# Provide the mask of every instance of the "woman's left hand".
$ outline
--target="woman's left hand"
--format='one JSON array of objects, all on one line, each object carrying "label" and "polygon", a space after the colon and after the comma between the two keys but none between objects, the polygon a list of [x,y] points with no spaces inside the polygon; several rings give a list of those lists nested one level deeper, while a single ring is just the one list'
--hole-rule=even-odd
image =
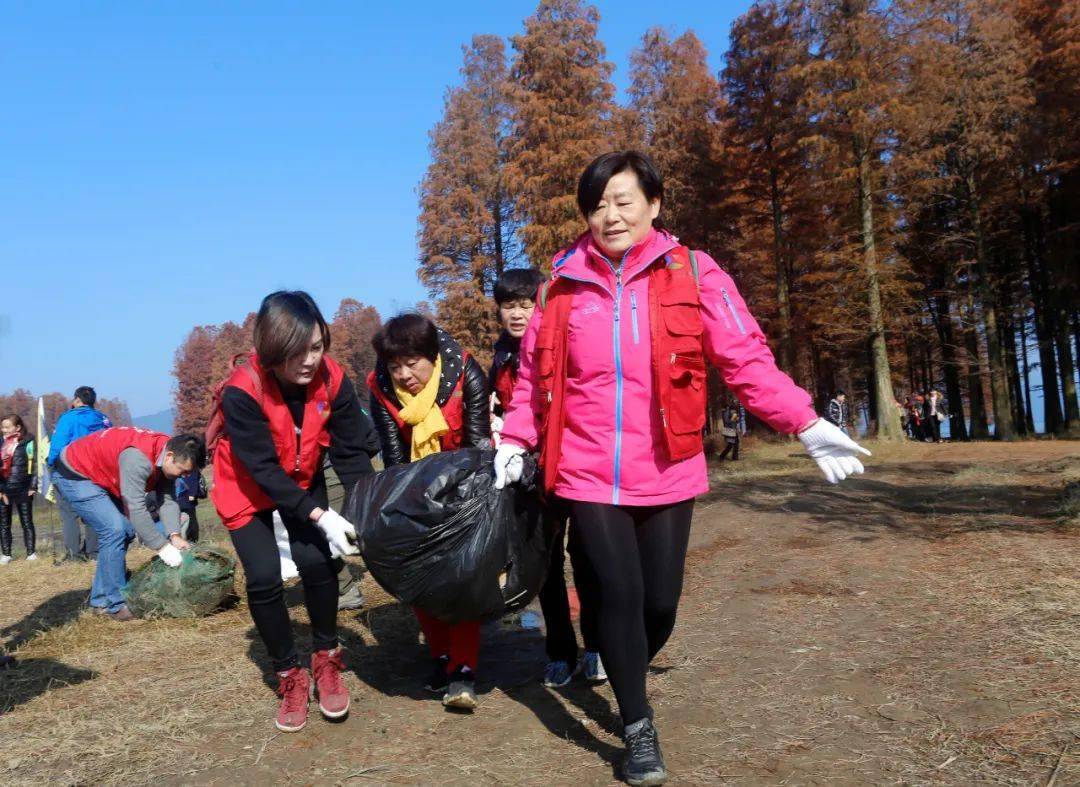
[{"label": "woman's left hand", "polygon": [[870,457],[871,452],[857,444],[838,427],[826,420],[820,418],[797,435],[800,440],[829,482],[835,484],[851,475],[864,473],[864,468],[858,457],[859,452]]}]

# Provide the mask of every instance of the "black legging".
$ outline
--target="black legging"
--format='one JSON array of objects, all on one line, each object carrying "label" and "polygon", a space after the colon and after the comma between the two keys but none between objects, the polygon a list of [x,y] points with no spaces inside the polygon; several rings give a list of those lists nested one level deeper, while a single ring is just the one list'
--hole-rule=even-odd
[{"label": "black legging", "polygon": [[10,556],[12,549],[12,533],[13,509],[17,509],[23,533],[24,543],[27,555],[34,554],[36,549],[36,533],[33,521],[33,497],[25,491],[6,494],[8,504],[3,503],[0,499],[0,552],[6,556]]},{"label": "black legging", "polygon": [[[299,663],[284,594],[279,553],[274,537],[272,510],[258,513],[248,524],[229,532],[236,551],[244,568],[250,613],[277,672],[285,671]],[[338,645],[337,625],[338,578],[325,536],[314,523],[282,515],[288,533],[293,560],[296,564],[304,590],[305,603],[311,623],[314,650],[332,649]],[[325,488],[322,489],[322,502],[315,493],[316,501],[325,508]]]},{"label": "black legging", "polygon": [[[545,507],[544,515],[551,518],[554,523],[551,527],[555,535],[547,576],[539,594],[539,599],[546,629],[545,646],[549,661],[566,661],[572,668],[577,664],[578,647],[572,622],[565,578],[565,550],[564,545],[569,508],[565,501],[555,500]],[[598,651],[596,628],[596,610],[588,605],[582,605],[580,611],[580,624],[585,651]],[[576,529],[571,525],[569,544],[573,574],[576,587],[581,584],[580,574],[588,570],[587,563],[577,542]]]},{"label": "black legging", "polygon": [[600,654],[616,697],[624,724],[629,725],[651,714],[646,695],[646,676],[649,662],[664,645],[673,630],[681,591],[694,501],[690,499],[673,505],[644,507],[578,502],[571,502],[575,540],[586,558],[589,568],[576,575],[583,596],[582,607],[590,606],[597,611]]}]

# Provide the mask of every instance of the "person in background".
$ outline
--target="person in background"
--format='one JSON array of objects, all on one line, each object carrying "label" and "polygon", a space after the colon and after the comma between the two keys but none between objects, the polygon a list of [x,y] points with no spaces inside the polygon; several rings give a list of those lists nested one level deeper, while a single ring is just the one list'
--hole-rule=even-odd
[{"label": "person in background", "polygon": [[[546,633],[545,646],[548,658],[542,681],[549,688],[565,687],[579,671],[588,682],[598,684],[606,681],[606,673],[598,651],[595,612],[590,608],[582,609],[580,619],[585,650],[579,665],[577,639],[573,626],[565,575],[565,543],[569,510],[557,500],[549,499],[545,501],[544,515],[550,518],[553,546],[548,573],[539,595]],[[494,290],[497,312],[502,331],[494,346],[495,353],[488,379],[493,401],[492,433],[497,443],[502,426],[502,417],[509,405],[518,377],[520,343],[533,313],[537,291],[544,277],[533,268],[507,270],[497,281]],[[575,576],[581,565],[575,535],[571,532],[570,542],[572,566]]]},{"label": "person in background", "polygon": [[34,436],[27,431],[21,416],[9,413],[0,420],[0,431],[2,435],[0,475],[0,566],[12,561],[12,527],[13,509],[17,510],[22,530],[27,561],[36,561],[36,536],[33,518],[33,497],[35,493],[36,478],[34,455],[35,443]]},{"label": "person in background", "polygon": [[941,395],[937,390],[931,388],[926,393],[923,405],[923,419],[926,439],[936,443],[941,443],[941,423],[946,419],[947,415]]},{"label": "person in background", "polygon": [[826,414],[826,420],[840,428],[846,436],[848,433],[848,426],[850,416],[845,394],[843,390],[838,390],[828,404]]},{"label": "person in background", "polygon": [[[62,451],[68,444],[81,437],[111,427],[112,423],[107,415],[93,408],[97,399],[95,390],[89,386],[80,386],[75,391],[68,411],[60,416],[52,434],[47,462],[49,467],[53,468]],[[79,522],[70,505],[62,496],[57,496],[57,502],[62,523],[65,555],[53,564],[58,565],[70,560],[81,560],[96,559],[98,552],[97,536],[92,528],[85,523],[81,533]]]},{"label": "person in background", "polygon": [[[65,447],[56,461],[53,482],[59,494],[67,500],[74,512],[96,531],[100,547],[98,561],[89,599],[91,610],[121,622],[135,618],[126,605],[123,593],[126,582],[126,556],[130,543],[136,536],[170,567],[178,567],[182,562],[181,550],[190,546],[180,535],[179,508],[175,499],[175,479],[206,465],[206,448],[202,437],[190,434],[169,435],[132,427],[112,427],[82,437]],[[161,501],[158,512],[160,524],[156,523],[147,506],[147,493],[152,493]]]},{"label": "person in background", "polygon": [[908,408],[908,421],[911,439],[922,442],[925,436],[924,432],[922,414],[922,409],[924,401],[923,397],[914,392],[908,398],[907,404]]},{"label": "person in background", "polygon": [[589,569],[589,582],[579,589],[598,610],[600,650],[622,719],[625,748],[621,776],[632,785],[662,785],[668,775],[646,689],[649,663],[670,637],[676,622],[695,497],[709,490],[702,431],[706,421],[706,361],[711,362],[747,410],[781,433],[795,434],[832,484],[863,470],[857,454],[866,452],[834,425],[816,416],[809,395],[778,369],[764,336],[731,279],[706,253],[689,250],[657,223],[663,198],[663,181],[649,157],[635,151],[615,151],[596,158],[579,177],[577,201],[586,230],[553,260],[552,278],[539,293],[537,306],[522,342],[520,372],[493,464],[496,487],[521,480],[525,452],[540,448],[545,491],[567,500]]},{"label": "person in background", "polygon": [[[385,467],[412,462],[436,453],[466,447],[490,447],[490,419],[488,389],[483,369],[455,340],[420,314],[404,314],[387,321],[371,342],[377,356],[376,368],[368,377],[373,418],[380,440]],[[414,608],[433,660],[433,671],[424,688],[441,695],[444,706],[470,711],[478,705],[475,686],[480,640],[480,621],[465,621],[453,624],[445,623],[419,608]]]},{"label": "person in background", "polygon": [[207,497],[208,493],[206,484],[201,472],[194,469],[192,472],[179,477],[176,482],[175,490],[177,502],[180,510],[181,534],[184,539],[190,542],[197,542],[199,538],[199,524],[197,516],[198,501]]},{"label": "person in background", "polygon": [[[329,355],[331,332],[315,301],[304,291],[277,291],[263,298],[254,323],[254,350],[247,363],[233,370],[220,395],[225,428],[214,450],[214,483],[210,496],[244,568],[249,610],[278,680],[277,691],[282,700],[274,725],[283,732],[298,732],[306,726],[310,699],[317,696],[320,713],[329,720],[343,719],[349,713],[350,697],[340,673],[346,668],[337,628],[339,556],[357,553],[355,526],[330,508],[323,464],[326,455],[345,489],[350,491],[361,476],[373,472],[367,447],[372,426],[345,371]],[[312,633],[311,675],[301,666],[284,594],[281,559],[274,531],[275,511],[287,530],[291,556],[299,572]]]},{"label": "person in background", "polygon": [[725,442],[725,447],[718,457],[719,461],[723,461],[730,451],[732,461],[738,461],[740,442],[740,424],[741,420],[739,408],[736,404],[730,404],[723,409],[721,417],[723,425],[721,434]]}]

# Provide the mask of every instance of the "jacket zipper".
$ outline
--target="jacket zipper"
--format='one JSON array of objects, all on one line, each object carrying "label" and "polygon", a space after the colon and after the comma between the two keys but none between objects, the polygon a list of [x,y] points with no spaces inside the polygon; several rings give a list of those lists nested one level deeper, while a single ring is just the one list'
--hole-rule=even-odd
[{"label": "jacket zipper", "polygon": [[296,438],[296,449],[294,469],[294,473],[299,473],[301,466],[301,427],[295,425],[294,427]]},{"label": "jacket zipper", "polygon": [[635,345],[638,345],[640,340],[637,312],[636,291],[631,290],[630,294],[632,323],[632,329],[633,341]]},{"label": "jacket zipper", "polygon": [[746,331],[742,320],[734,306],[726,289],[721,289],[721,295],[737,326],[741,334],[745,335]]},{"label": "jacket zipper", "polygon": [[621,468],[622,429],[623,415],[623,397],[624,385],[621,350],[620,322],[621,300],[623,285],[622,274],[626,257],[633,246],[624,253],[617,270],[610,260],[605,259],[615,276],[616,288],[614,299],[613,332],[615,369],[616,373],[615,432],[615,444],[613,478],[612,505],[618,505],[619,499]]}]

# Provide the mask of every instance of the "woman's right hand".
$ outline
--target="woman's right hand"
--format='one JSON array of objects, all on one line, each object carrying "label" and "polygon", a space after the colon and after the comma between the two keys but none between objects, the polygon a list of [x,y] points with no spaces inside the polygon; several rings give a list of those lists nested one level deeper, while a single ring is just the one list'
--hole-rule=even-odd
[{"label": "woman's right hand", "polygon": [[495,476],[494,489],[503,489],[507,483],[515,483],[520,480],[524,469],[523,456],[527,450],[519,446],[504,443],[497,449],[493,463]]}]

